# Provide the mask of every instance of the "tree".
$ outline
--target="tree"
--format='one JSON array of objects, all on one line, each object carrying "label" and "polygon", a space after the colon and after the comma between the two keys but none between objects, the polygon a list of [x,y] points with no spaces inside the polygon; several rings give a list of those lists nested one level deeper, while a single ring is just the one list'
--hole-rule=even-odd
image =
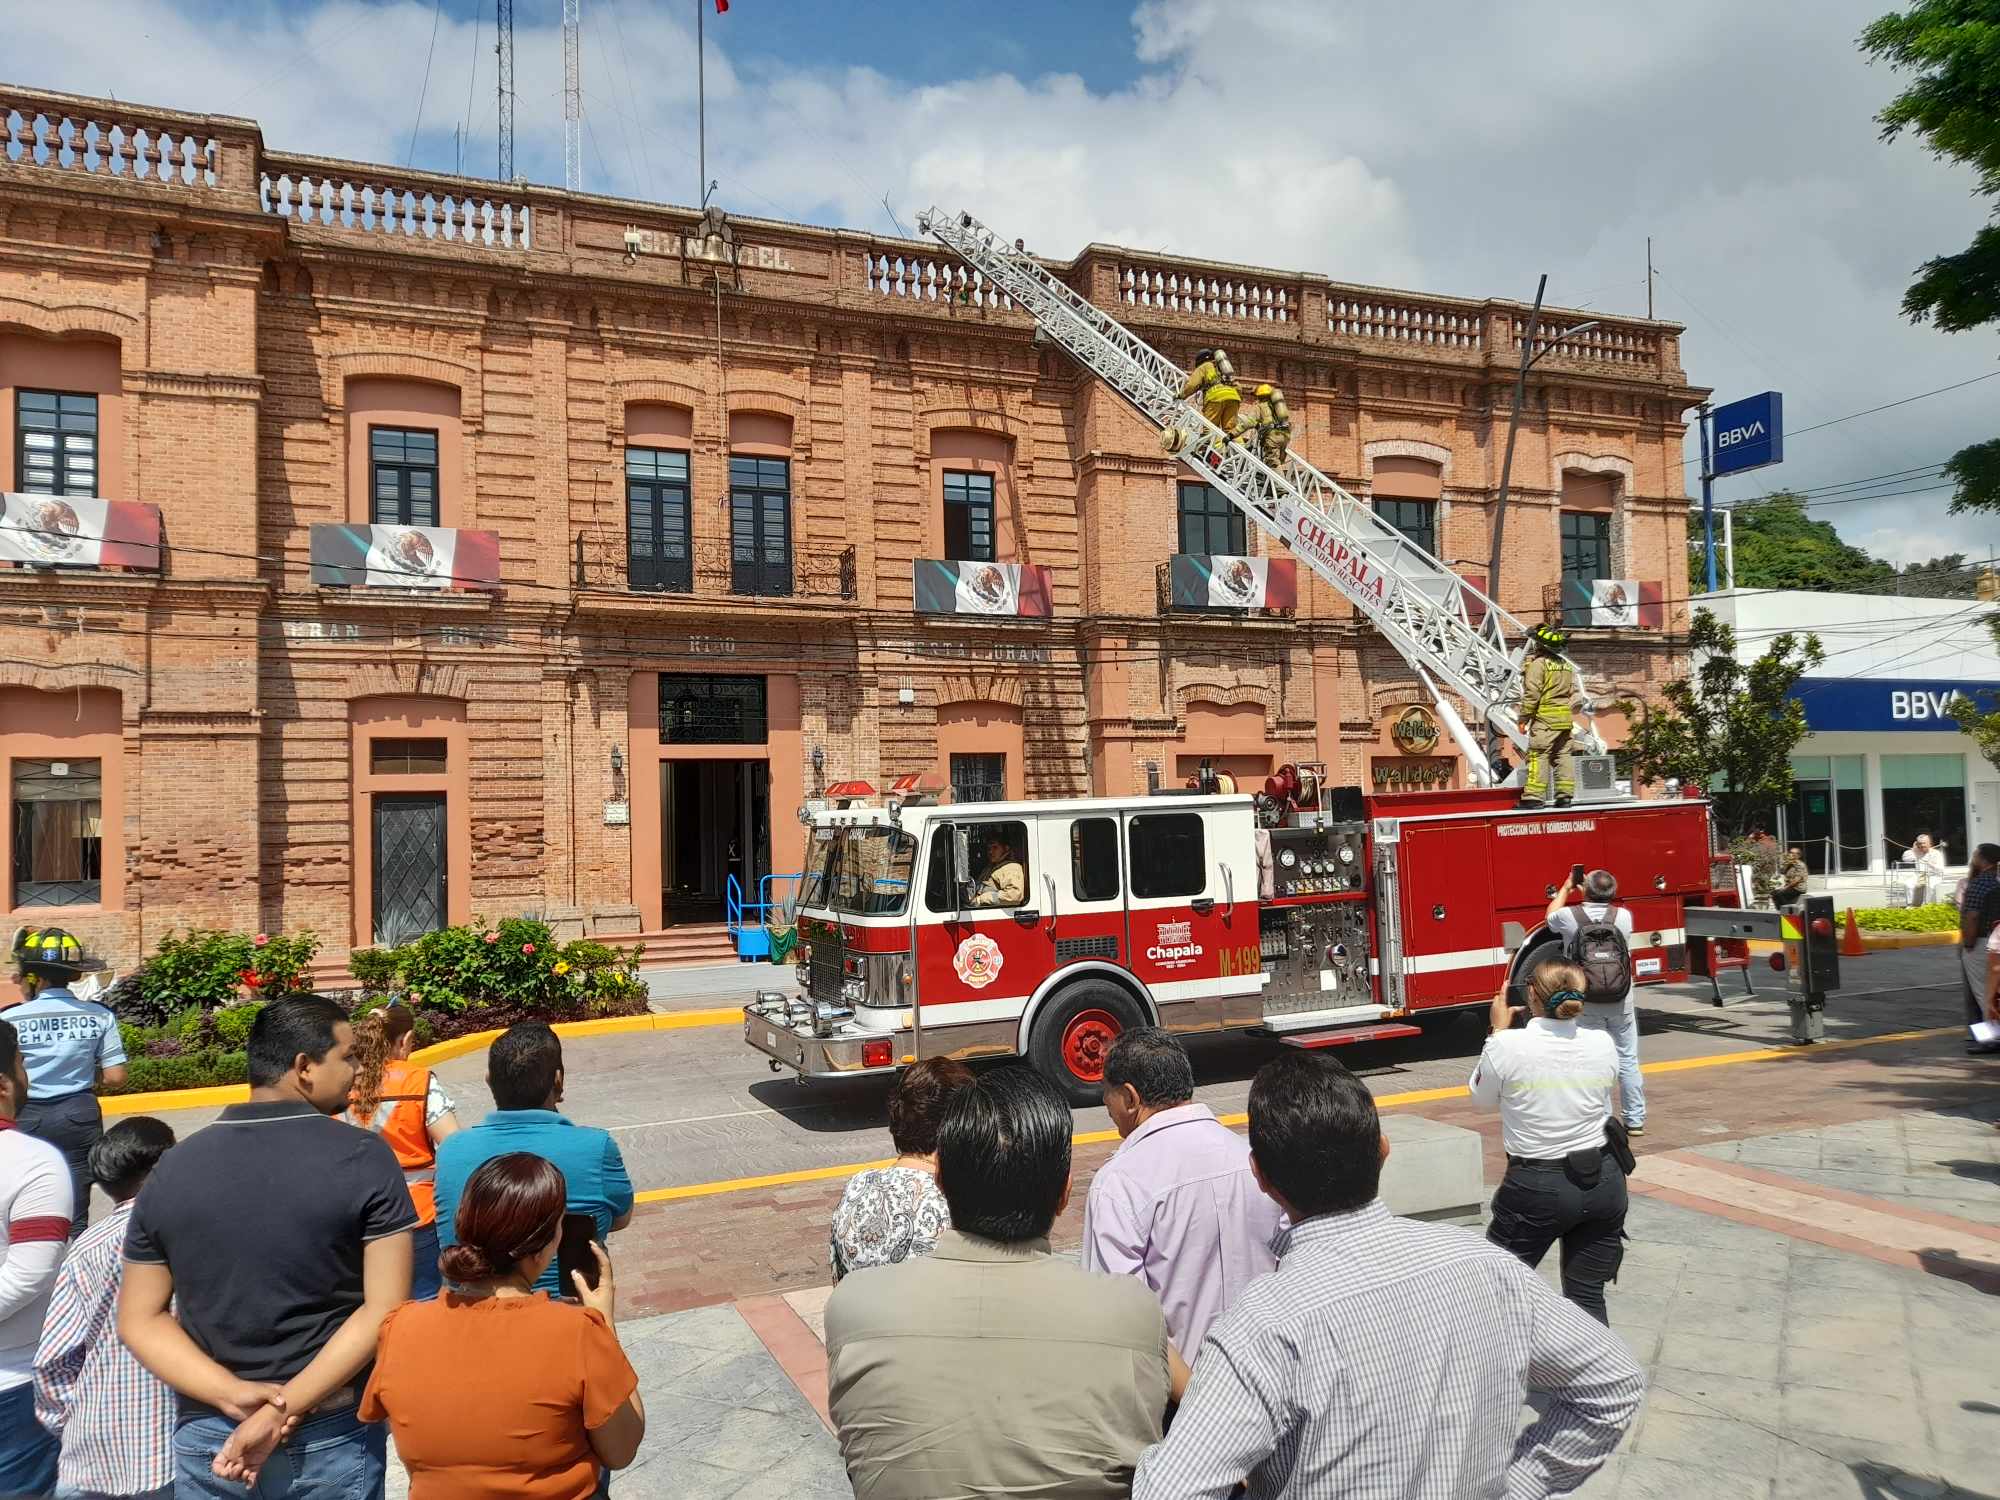
[{"label": "tree", "polygon": [[1809,731],[1802,703],[1786,695],[1825,656],[1817,636],[1778,635],[1764,654],[1748,665],[1737,659],[1735,631],[1706,610],[1696,610],[1689,636],[1692,674],[1664,685],[1661,704],[1639,706],[1627,745],[1635,780],[1656,781],[1671,777],[1703,787],[1713,801],[1718,827],[1727,838],[1736,839],[1793,794],[1790,754]]},{"label": "tree", "polygon": [[1953,700],[1949,710],[1962,732],[1972,738],[1981,754],[1996,767],[2000,769],[2000,694],[1986,689],[1975,696],[1961,696]]},{"label": "tree", "polygon": [[[1907,10],[1879,18],[1861,34],[1861,50],[1915,78],[1877,117],[1885,141],[1913,129],[1937,156],[1963,162],[1976,170],[1975,194],[2000,199],[2000,0],[1916,0]],[[1930,322],[1944,332],[1960,332],[2000,322],[2000,221],[1981,227],[1965,250],[1931,259],[1920,267],[1903,300],[1903,311],[1913,322]],[[2000,510],[2000,437],[1961,449],[1944,467],[1957,488],[1950,511]]]},{"label": "tree", "polygon": [[[1792,491],[1779,491],[1736,506],[1733,514],[1734,578],[1737,587],[1856,592],[1882,591],[1894,585],[1896,568],[1843,541],[1832,523],[1810,517],[1805,499]],[[1690,586],[1697,591],[1705,586],[1705,568],[1699,555],[1690,553]]]}]

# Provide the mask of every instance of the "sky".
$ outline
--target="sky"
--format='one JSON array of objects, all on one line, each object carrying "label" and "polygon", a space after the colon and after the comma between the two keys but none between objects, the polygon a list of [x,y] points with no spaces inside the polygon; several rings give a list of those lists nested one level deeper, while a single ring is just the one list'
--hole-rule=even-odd
[{"label": "sky", "polygon": [[[681,204],[697,200],[694,17],[705,9],[708,172],[727,211],[892,232],[930,205],[969,209],[994,228],[1060,258],[1096,240],[1450,295],[1529,297],[1545,271],[1551,303],[1625,315],[1646,312],[1646,237],[1653,237],[1657,315],[1684,323],[1684,368],[1720,400],[1779,389],[1792,435],[1784,465],[1717,483],[1718,501],[1877,480],[1815,497],[1815,514],[1891,561],[2000,554],[2000,517],[1951,517],[1934,467],[1962,445],[1999,432],[2000,330],[1945,335],[1902,318],[1899,299],[1925,258],[1962,249],[1986,217],[1967,168],[1933,160],[1915,140],[1882,143],[1872,117],[1899,88],[1895,73],[1860,56],[1853,39],[1890,0],[1688,0],[1676,6],[1297,0],[1285,5],[1153,0],[737,0],[719,17],[708,0],[583,0],[584,186],[593,191]],[[490,175],[494,165],[493,0],[93,0],[88,28],[66,6],[16,6],[0,71],[12,82],[257,119],[273,148]],[[560,0],[516,0],[517,172],[545,183],[562,181]]]}]

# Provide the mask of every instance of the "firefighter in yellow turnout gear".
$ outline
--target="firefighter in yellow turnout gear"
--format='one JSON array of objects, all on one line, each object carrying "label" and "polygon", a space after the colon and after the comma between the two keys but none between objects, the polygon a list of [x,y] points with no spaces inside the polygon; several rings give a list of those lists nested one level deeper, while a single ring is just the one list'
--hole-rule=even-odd
[{"label": "firefighter in yellow turnout gear", "polygon": [[[1235,383],[1235,372],[1226,352],[1218,348],[1200,350],[1179,396],[1184,399],[1200,394],[1203,417],[1227,436],[1234,435],[1241,406],[1241,394]],[[1178,429],[1169,429],[1169,443]]]},{"label": "firefighter in yellow turnout gear", "polygon": [[1283,391],[1269,384],[1260,384],[1254,391],[1258,404],[1247,409],[1238,424],[1235,435],[1240,438],[1254,433],[1257,440],[1260,458],[1271,469],[1282,472],[1287,461],[1291,432],[1291,419]]},{"label": "firefighter in yellow turnout gear", "polygon": [[1516,727],[1529,740],[1521,808],[1542,807],[1548,795],[1553,760],[1554,803],[1559,807],[1570,805],[1575,788],[1573,739],[1576,731],[1575,712],[1583,704],[1576,669],[1561,656],[1566,640],[1561,631],[1545,623],[1530,631],[1531,649],[1523,668],[1523,690]]}]

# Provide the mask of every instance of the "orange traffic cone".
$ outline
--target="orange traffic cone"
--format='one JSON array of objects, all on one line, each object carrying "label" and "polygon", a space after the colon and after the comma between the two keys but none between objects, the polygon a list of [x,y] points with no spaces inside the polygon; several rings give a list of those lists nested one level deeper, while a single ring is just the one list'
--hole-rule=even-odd
[{"label": "orange traffic cone", "polygon": [[1855,916],[1854,907],[1847,908],[1845,927],[1839,949],[1841,956],[1847,958],[1866,956],[1868,951],[1863,941]]}]

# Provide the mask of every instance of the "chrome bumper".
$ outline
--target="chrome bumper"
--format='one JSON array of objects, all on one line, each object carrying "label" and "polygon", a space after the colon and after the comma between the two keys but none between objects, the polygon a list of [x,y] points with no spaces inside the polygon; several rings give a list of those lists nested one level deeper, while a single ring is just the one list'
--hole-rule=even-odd
[{"label": "chrome bumper", "polygon": [[[780,1066],[791,1069],[804,1077],[853,1076],[894,1073],[912,1049],[912,1033],[869,1030],[855,1025],[849,1010],[768,993],[744,1005],[744,1041]],[[871,1066],[863,1061],[863,1044],[889,1042],[889,1061]]]}]

